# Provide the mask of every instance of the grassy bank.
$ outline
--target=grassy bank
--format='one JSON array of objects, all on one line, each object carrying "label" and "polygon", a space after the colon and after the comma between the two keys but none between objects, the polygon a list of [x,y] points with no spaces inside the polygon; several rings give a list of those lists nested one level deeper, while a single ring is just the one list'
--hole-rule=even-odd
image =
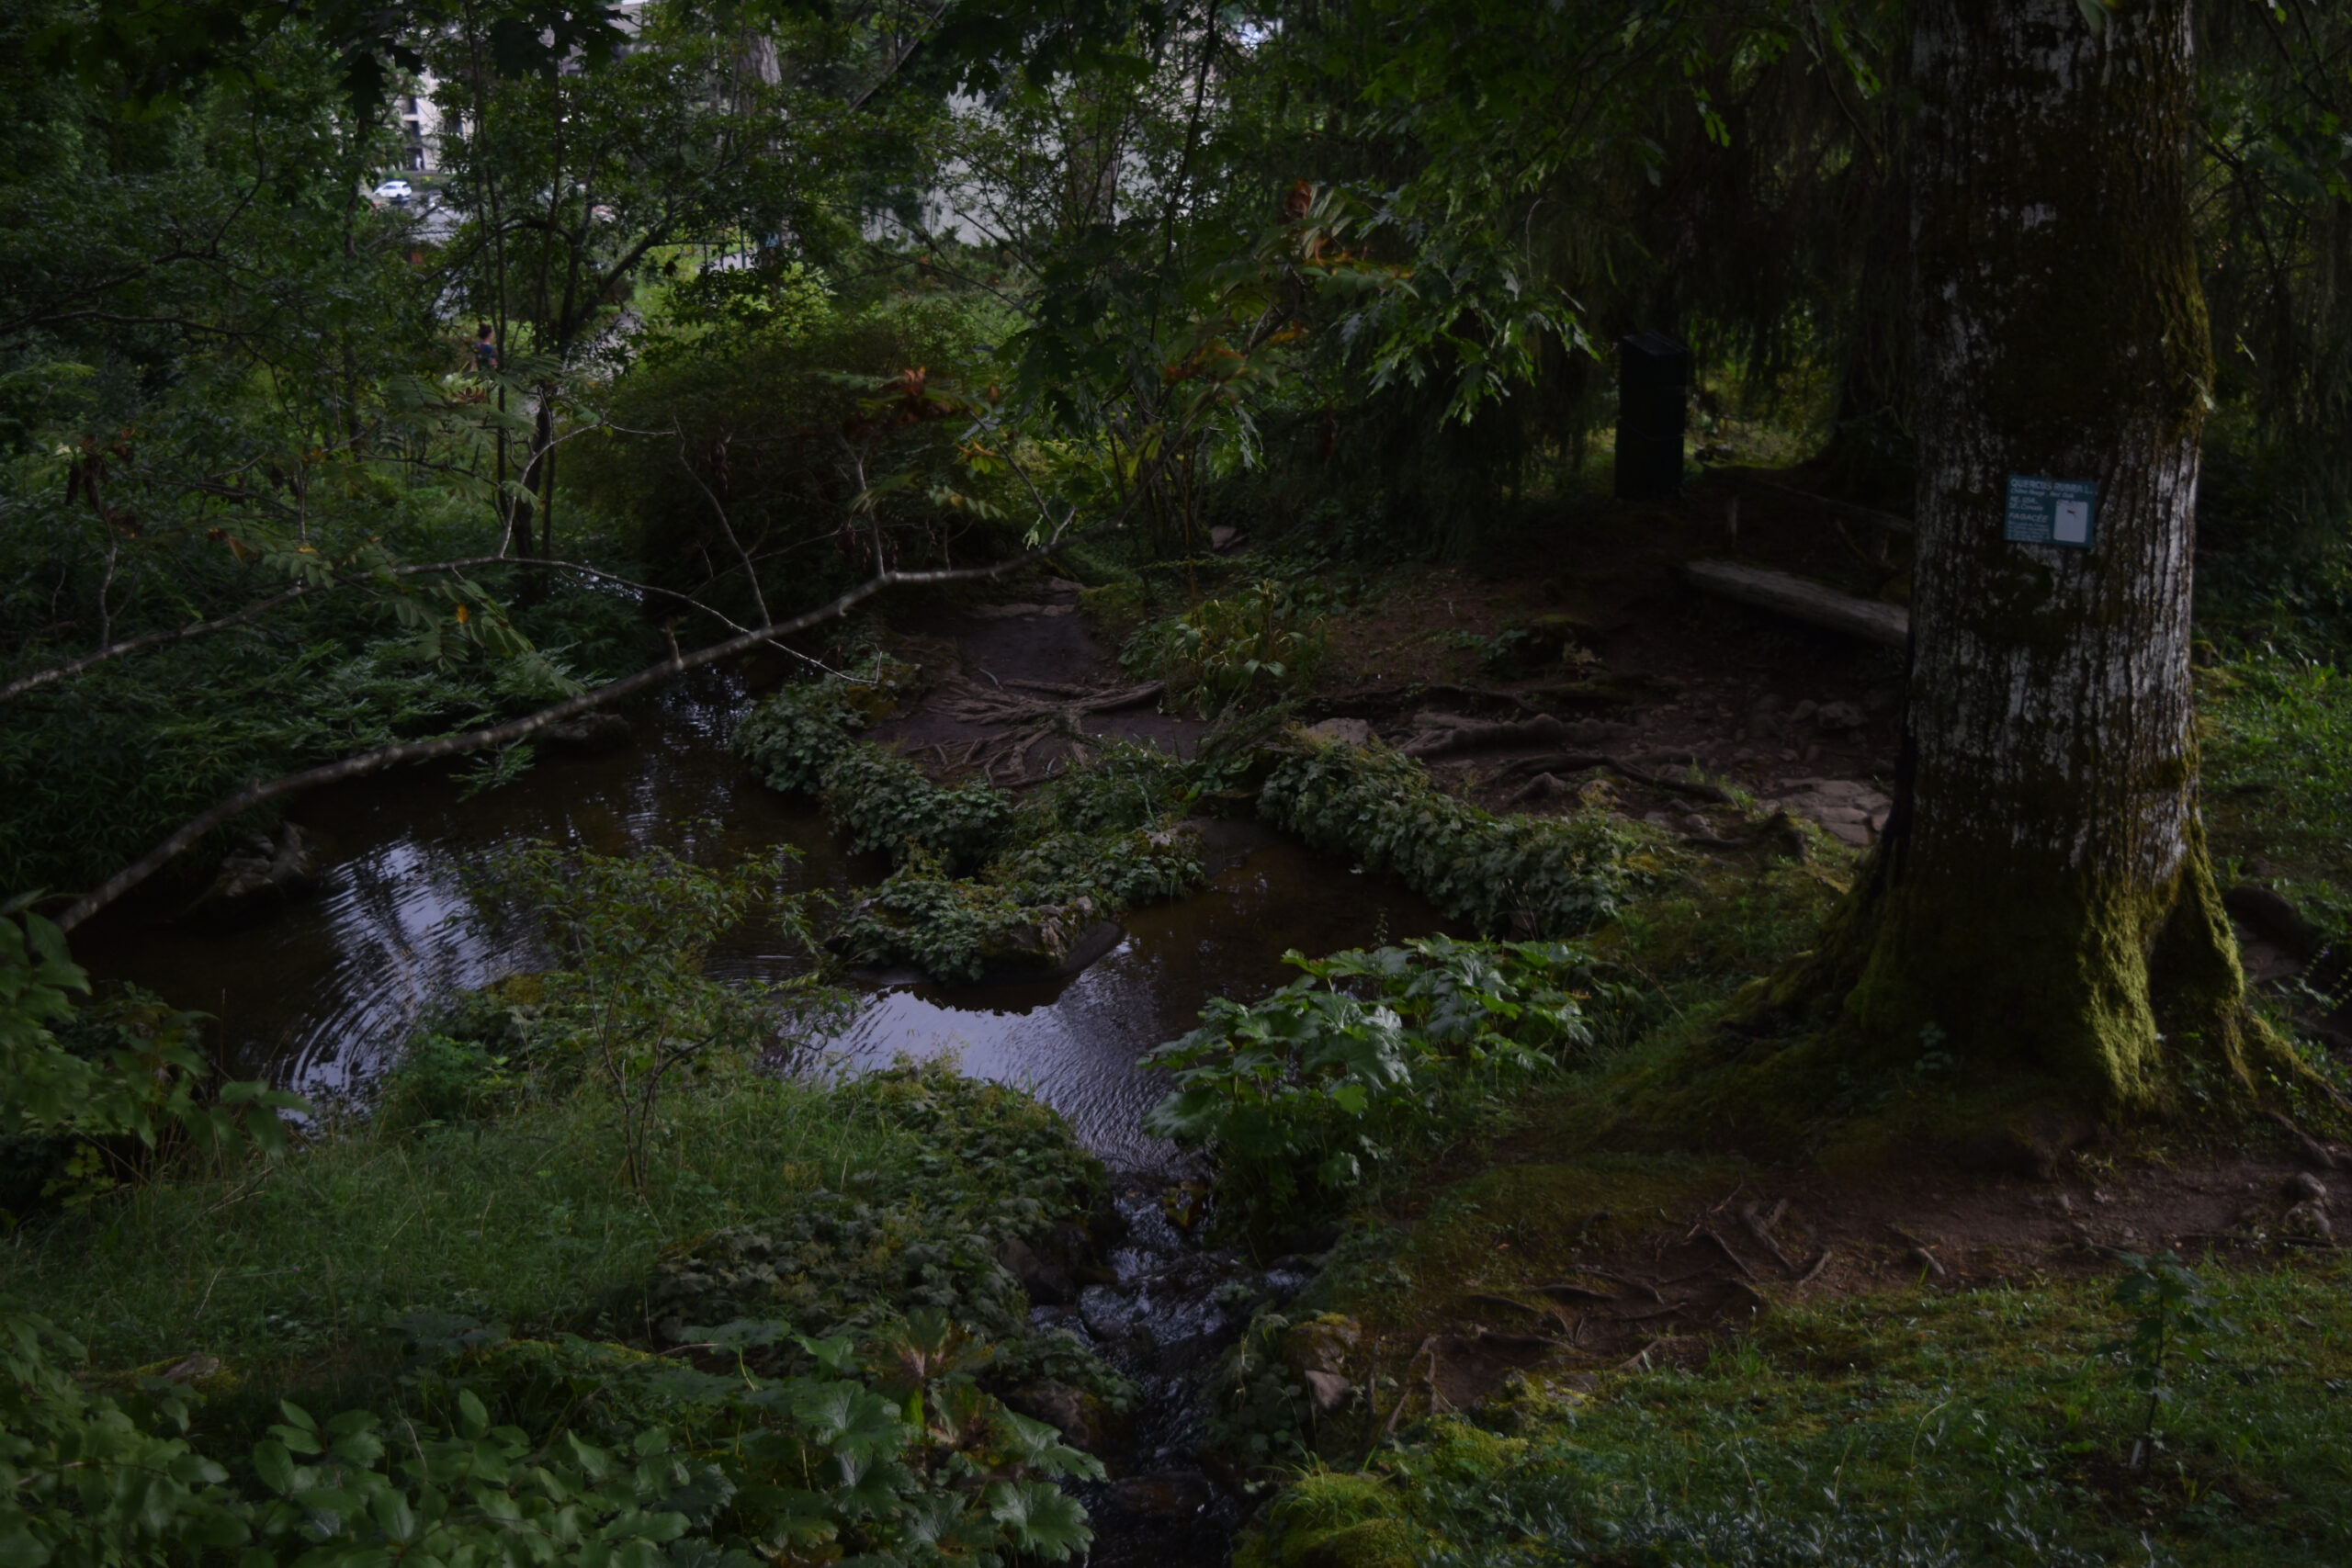
[{"label": "grassy bank", "polygon": [[160,1181],[17,1230],[5,1242],[10,1289],[75,1328],[101,1365],[131,1367],[201,1350],[262,1384],[291,1386],[354,1366],[368,1348],[421,1313],[503,1325],[527,1337],[571,1331],[601,1338],[648,1339],[655,1267],[664,1249],[712,1229],[783,1213],[817,1189],[912,1182],[925,1142],[865,1095],[751,1077],[677,1098],[645,1193],[623,1181],[610,1108],[584,1097],[545,1103],[497,1119],[396,1127],[356,1117],[277,1161],[252,1160],[195,1177]]},{"label": "grassy bank", "polygon": [[1102,1175],[1057,1117],[1023,1095],[930,1065],[817,1085],[737,1076],[673,1093],[646,1168],[627,1173],[610,1107],[582,1092],[454,1121],[403,1122],[397,1083],[382,1117],[330,1127],[280,1159],[248,1153],[209,1170],[181,1169],[22,1225],[10,1238],[5,1321],[12,1347],[0,1384],[14,1498],[0,1497],[0,1536],[17,1561],[199,1561],[227,1546],[316,1563],[380,1562],[392,1550],[434,1560],[575,1561],[654,1568],[667,1541],[701,1562],[934,1562],[944,1543],[974,1561],[1062,1560],[1087,1543],[1087,1516],[1057,1483],[1102,1466],[1016,1407],[1124,1409],[1126,1385],[1073,1337],[1031,1331],[1024,1282],[1006,1259],[1082,1258]]},{"label": "grassy bank", "polygon": [[858,1560],[876,1565],[1069,1558],[1091,1539],[1085,1513],[1060,1483],[1102,1472],[1063,1432],[1116,1417],[1130,1392],[1078,1338],[1030,1325],[1032,1282],[1059,1296],[1091,1261],[1107,1191],[1103,1171],[1057,1115],[1023,1095],[931,1063],[831,1080],[769,1077],[760,1065],[837,1002],[819,978],[727,987],[700,974],[710,940],[751,918],[807,932],[775,856],[718,873],[652,852],[619,860],[523,845],[485,873],[488,891],[535,909],[560,968],[463,998],[412,1046],[364,1111],[323,1113],[285,1140],[259,1085],[209,1086],[178,1014],[75,998],[86,985],[45,921],[0,918],[0,1055],[11,1069],[0,1127],[18,1165],[49,1160],[48,1199],[11,1228],[0,1257],[0,1559],[15,1563],[238,1561],[242,1565],[575,1561],[589,1568]]},{"label": "grassy bank", "polygon": [[2321,1267],[2209,1270],[2215,1312],[2236,1331],[2186,1336],[2155,1430],[2128,1363],[2103,1348],[2132,1329],[2106,1279],[1954,1292],[1903,1288],[1775,1311],[1688,1370],[1670,1364],[1577,1382],[1524,1376],[1474,1413],[1435,1418],[1363,1470],[1310,1470],[1266,1512],[1235,1561],[1242,1568],[1286,1564],[1660,1564],[2264,1563],[2338,1561],[2352,1546],[2352,1416],[2341,1394],[2352,1373],[2352,1273],[2335,1260]]}]

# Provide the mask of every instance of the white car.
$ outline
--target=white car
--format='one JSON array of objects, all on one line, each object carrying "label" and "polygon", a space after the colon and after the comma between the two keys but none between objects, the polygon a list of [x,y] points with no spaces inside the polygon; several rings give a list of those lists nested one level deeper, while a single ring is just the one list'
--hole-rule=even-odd
[{"label": "white car", "polygon": [[383,182],[371,194],[376,203],[405,208],[413,198],[414,193],[410,183],[403,179],[393,178]]}]

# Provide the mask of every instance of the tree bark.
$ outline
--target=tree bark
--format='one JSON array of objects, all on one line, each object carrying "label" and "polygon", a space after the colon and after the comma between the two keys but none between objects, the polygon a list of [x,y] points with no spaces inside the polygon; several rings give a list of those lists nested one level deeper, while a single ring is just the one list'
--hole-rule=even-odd
[{"label": "tree bark", "polygon": [[[1917,12],[1914,68],[1923,107],[1915,148],[1915,318],[1920,462],[1910,693],[1894,807],[1883,843],[1810,966],[1777,987],[1779,1002],[1836,1000],[1833,1041],[1885,1059],[1910,1059],[1935,1040],[1967,1064],[2041,1070],[2118,1108],[2164,1100],[2184,1048],[2222,1064],[2244,1083],[2293,1057],[2245,1011],[2243,977],[2203,845],[2198,808],[2188,658],[2193,512],[2211,360],[2188,202],[2192,72],[2188,0],[2137,0],[2090,24],[2075,0],[1925,0]],[[2098,508],[2088,549],[2003,538],[2010,475],[2097,481]]]}]

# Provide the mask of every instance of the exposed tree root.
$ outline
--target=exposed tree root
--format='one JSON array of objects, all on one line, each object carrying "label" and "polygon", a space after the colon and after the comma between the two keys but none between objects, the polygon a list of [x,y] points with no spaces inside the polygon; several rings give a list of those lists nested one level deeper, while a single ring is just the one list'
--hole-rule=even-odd
[{"label": "exposed tree root", "polygon": [[1786,1208],[1786,1200],[1781,1200],[1767,1214],[1758,1203],[1752,1201],[1743,1206],[1739,1213],[1744,1228],[1758,1244],[1771,1254],[1782,1268],[1792,1273],[1796,1272],[1796,1266],[1771,1233]]},{"label": "exposed tree root", "polygon": [[[1075,756],[1097,750],[1097,741],[1081,725],[1087,716],[1133,706],[1162,694],[1164,683],[1154,681],[1129,687],[1088,687],[1020,679],[1002,682],[995,691],[984,688],[958,674],[941,685],[932,700],[933,712],[961,723],[992,727],[963,744],[959,754],[945,741],[925,749],[938,753],[943,767],[952,771],[976,767],[991,784],[1015,789],[1045,781],[1052,773],[1031,773],[1030,760],[1038,748],[1049,741],[1061,741]],[[1005,687],[1053,693],[1059,701],[1033,697]]]},{"label": "exposed tree root", "polygon": [[1582,739],[1588,741],[1623,739],[1630,732],[1624,725],[1589,721],[1573,724],[1546,714],[1519,721],[1487,722],[1453,715],[1432,714],[1424,716],[1425,729],[1397,748],[1406,755],[1426,759],[1475,750]]},{"label": "exposed tree root", "polygon": [[1724,804],[1732,803],[1732,796],[1723,786],[1708,782],[1681,780],[1645,770],[1605,753],[1561,753],[1514,761],[1498,772],[1492,782],[1502,782],[1521,772],[1536,771],[1540,776],[1514,794],[1505,803],[1510,806],[1547,794],[1570,792],[1574,787],[1553,776],[1559,772],[1574,772],[1595,767],[1605,768],[1636,784],[1668,793]]},{"label": "exposed tree root", "polygon": [[2101,1114],[2177,1113],[2182,1107],[2179,1086],[2191,1060],[2219,1070],[2250,1104],[2268,1100],[2267,1081],[2298,1085],[2340,1105],[2344,1102],[2248,1005],[2245,981],[2199,831],[2170,884],[2096,906],[2078,929],[2064,922],[2075,914],[2052,895],[2059,915],[2022,942],[2001,921],[2024,922],[2030,916],[1986,908],[1972,927],[1951,921],[1948,886],[1921,886],[1906,863],[1900,828],[1880,843],[1814,950],[1752,989],[1726,1025],[1736,1032],[1815,1031],[1829,1055],[1887,1066],[1916,1059],[1929,1033],[1960,1059],[2049,1077],[2061,1095]]},{"label": "exposed tree root", "polygon": [[2284,1113],[2274,1109],[2267,1112],[2268,1117],[2284,1130],[2294,1142],[2301,1156],[2306,1165],[2315,1169],[2332,1170],[2348,1168],[2346,1157],[2312,1136]]}]

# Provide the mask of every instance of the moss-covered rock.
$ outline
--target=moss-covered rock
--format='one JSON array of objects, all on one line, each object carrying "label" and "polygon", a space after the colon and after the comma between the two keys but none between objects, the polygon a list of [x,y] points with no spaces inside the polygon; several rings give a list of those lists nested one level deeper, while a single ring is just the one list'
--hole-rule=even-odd
[{"label": "moss-covered rock", "polygon": [[1381,1477],[1366,1473],[1329,1472],[1307,1475],[1275,1499],[1236,1543],[1234,1568],[1411,1568],[1432,1540],[1426,1530],[1404,1519],[1397,1497]]}]

